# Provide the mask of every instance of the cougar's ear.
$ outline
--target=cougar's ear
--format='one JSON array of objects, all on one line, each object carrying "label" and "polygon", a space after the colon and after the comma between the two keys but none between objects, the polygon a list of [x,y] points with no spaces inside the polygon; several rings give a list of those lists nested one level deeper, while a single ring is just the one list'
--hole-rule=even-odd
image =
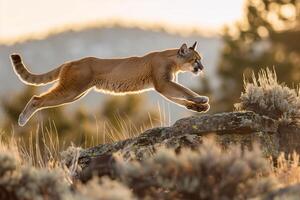
[{"label": "cougar's ear", "polygon": [[195,43],[190,47],[190,49],[195,50],[196,50],[197,45],[197,41],[193,42]]},{"label": "cougar's ear", "polygon": [[184,43],[180,48],[178,52],[179,55],[183,56],[187,54],[189,50],[188,49],[187,45]]}]

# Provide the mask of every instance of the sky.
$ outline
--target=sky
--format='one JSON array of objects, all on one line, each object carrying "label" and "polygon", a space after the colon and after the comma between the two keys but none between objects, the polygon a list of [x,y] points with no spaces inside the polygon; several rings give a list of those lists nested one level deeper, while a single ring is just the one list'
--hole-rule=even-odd
[{"label": "sky", "polygon": [[109,24],[113,22],[118,22],[127,26],[133,25],[143,27],[157,24],[165,27],[171,31],[174,29],[181,31],[194,29],[198,29],[204,32],[218,32],[224,24],[232,23],[242,17],[243,12],[243,0],[232,0],[228,1],[220,0],[128,0],[0,0],[0,41],[11,40],[16,40],[21,37],[32,37],[44,34],[52,30],[59,29],[63,30],[67,27],[81,27],[87,24]]}]

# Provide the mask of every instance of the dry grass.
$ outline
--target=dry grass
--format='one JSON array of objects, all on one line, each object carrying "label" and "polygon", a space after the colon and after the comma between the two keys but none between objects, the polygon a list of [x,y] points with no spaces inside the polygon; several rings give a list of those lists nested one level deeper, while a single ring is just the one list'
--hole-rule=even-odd
[{"label": "dry grass", "polygon": [[278,181],[282,186],[283,187],[292,185],[300,183],[300,174],[299,155],[295,152],[292,154],[287,156],[286,158],[282,152],[280,155],[277,159],[276,164],[278,166],[274,167],[274,165],[272,165],[270,166],[273,166],[271,170],[272,170],[272,174],[276,177]]},{"label": "dry grass", "polygon": [[[155,124],[157,124],[162,127],[167,126],[171,126],[171,118],[169,104],[165,105],[165,104],[160,105],[158,102],[157,107],[158,113],[158,117],[154,119],[152,118],[150,113],[148,113],[148,121],[150,122],[150,126],[143,125],[139,127],[136,126],[128,117],[124,119],[119,115],[115,115],[114,118],[116,119],[117,125],[113,125],[112,123],[108,122],[103,122],[101,126],[103,129],[103,133],[102,138],[101,143],[109,143],[127,139],[130,138],[138,136],[141,133],[151,128],[156,128]],[[93,146],[99,144],[99,139],[97,143],[91,146]],[[119,126],[119,129],[115,128]],[[99,124],[101,123],[96,123]]]}]

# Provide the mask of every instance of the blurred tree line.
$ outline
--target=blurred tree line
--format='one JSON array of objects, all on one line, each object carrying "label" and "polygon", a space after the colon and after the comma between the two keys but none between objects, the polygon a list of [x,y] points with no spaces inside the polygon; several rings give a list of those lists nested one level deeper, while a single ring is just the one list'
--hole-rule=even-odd
[{"label": "blurred tree line", "polygon": [[[106,143],[131,137],[145,129],[155,125],[160,122],[158,114],[154,111],[155,109],[144,106],[145,100],[143,95],[110,96],[99,108],[95,108],[97,114],[93,116],[84,108],[79,108],[71,112],[67,112],[64,107],[59,107],[43,110],[36,113],[24,127],[19,127],[17,123],[19,115],[27,103],[33,95],[38,94],[35,87],[28,86],[21,92],[12,96],[6,97],[2,97],[0,101],[4,116],[0,123],[2,131],[2,136],[9,137],[12,135],[22,139],[29,149],[32,142],[31,139],[40,138],[38,143],[43,143],[45,138],[50,137],[52,141],[59,141],[60,148],[68,147],[71,143],[77,146],[87,147],[101,143]],[[36,133],[43,136],[36,137]]]},{"label": "blurred tree line", "polygon": [[277,72],[279,81],[284,82],[291,86],[295,83],[299,83],[300,79],[300,0],[246,0],[245,15],[244,19],[238,22],[233,26],[228,26],[224,28],[224,33],[223,37],[224,45],[218,67],[218,74],[221,80],[221,86],[213,106],[214,111],[227,111],[233,109],[233,103],[237,102],[243,87],[243,74],[247,79],[251,74],[251,69],[255,72],[264,67],[274,67]]}]

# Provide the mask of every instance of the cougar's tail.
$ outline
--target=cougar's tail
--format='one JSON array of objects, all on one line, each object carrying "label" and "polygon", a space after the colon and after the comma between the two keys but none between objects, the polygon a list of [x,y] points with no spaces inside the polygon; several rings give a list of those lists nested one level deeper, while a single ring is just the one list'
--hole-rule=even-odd
[{"label": "cougar's tail", "polygon": [[12,64],[16,73],[23,82],[29,85],[36,85],[34,86],[44,85],[50,83],[59,79],[59,75],[61,68],[62,67],[59,67],[53,70],[43,74],[34,74],[29,71],[23,63],[21,58],[20,55],[16,54],[13,54],[9,57],[11,57]]}]

